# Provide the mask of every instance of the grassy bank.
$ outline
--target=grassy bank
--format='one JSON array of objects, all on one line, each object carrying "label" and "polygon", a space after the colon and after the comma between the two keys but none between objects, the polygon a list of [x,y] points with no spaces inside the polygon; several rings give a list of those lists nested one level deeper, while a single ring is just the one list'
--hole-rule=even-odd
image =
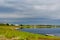
[{"label": "grassy bank", "polygon": [[26,32],[18,31],[20,30],[16,30],[14,29],[19,27],[11,26],[0,26],[0,40],[8,40],[6,39],[11,40],[58,40],[56,39],[60,40],[60,38],[51,36],[47,36],[39,34],[35,34]]}]

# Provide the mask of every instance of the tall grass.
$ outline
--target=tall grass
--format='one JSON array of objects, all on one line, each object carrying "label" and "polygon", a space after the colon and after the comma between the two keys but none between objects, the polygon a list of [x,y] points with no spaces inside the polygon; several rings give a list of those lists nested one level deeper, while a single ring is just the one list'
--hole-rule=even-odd
[{"label": "tall grass", "polygon": [[40,34],[36,34],[25,32],[23,32],[19,30],[16,30],[14,29],[18,27],[10,26],[0,26],[0,35],[2,35],[7,38],[9,39],[17,37],[21,40],[38,40],[40,38],[56,38],[58,37],[49,36],[45,36]]}]

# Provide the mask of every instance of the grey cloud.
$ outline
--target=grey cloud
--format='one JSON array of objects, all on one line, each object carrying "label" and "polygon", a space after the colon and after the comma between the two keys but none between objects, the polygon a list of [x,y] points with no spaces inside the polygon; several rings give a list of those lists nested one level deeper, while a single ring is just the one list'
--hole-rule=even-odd
[{"label": "grey cloud", "polygon": [[[55,18],[57,19],[57,18],[60,19],[60,16],[59,16],[60,15],[60,12],[57,12],[60,11],[60,0],[5,0],[5,1],[3,0],[4,2],[2,4],[5,4],[0,6],[8,7],[12,8],[12,10],[14,9],[14,10],[17,10],[15,11],[17,13],[17,15],[23,15],[23,18],[24,16],[27,16],[27,17],[33,17],[33,18],[36,18],[37,17],[51,18],[51,19],[54,19]],[[58,14],[56,15],[56,14]],[[10,11],[10,10],[9,10]],[[17,11],[17,12],[16,11]]]},{"label": "grey cloud", "polygon": [[18,10],[10,7],[8,7],[0,6],[0,13],[14,13],[14,12]]}]

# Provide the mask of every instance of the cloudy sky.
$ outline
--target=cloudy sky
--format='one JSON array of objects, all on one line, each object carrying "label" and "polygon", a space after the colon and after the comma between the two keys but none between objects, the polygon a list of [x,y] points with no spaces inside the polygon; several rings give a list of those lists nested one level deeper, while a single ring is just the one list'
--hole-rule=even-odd
[{"label": "cloudy sky", "polygon": [[7,23],[20,24],[60,24],[60,0],[0,0],[0,22],[3,23]]}]

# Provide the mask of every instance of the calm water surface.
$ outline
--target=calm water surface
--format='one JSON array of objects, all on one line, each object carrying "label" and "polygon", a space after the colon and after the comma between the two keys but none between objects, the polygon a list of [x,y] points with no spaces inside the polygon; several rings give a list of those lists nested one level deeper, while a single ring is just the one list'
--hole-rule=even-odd
[{"label": "calm water surface", "polygon": [[36,33],[41,34],[52,34],[58,36],[60,36],[60,28],[39,28],[41,29],[38,28],[36,29],[19,29],[26,32]]}]

